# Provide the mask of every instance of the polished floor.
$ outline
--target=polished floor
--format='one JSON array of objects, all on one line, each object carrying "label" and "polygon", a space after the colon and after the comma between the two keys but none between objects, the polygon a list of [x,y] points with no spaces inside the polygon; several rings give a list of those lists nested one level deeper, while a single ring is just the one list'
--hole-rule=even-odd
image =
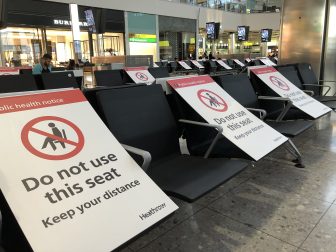
[{"label": "polished floor", "polygon": [[242,173],[204,197],[191,204],[175,199],[180,208],[173,216],[129,244],[122,252],[140,251],[145,252],[163,251],[185,252],[204,251],[208,252],[227,251],[261,252],[286,251],[310,251],[314,252],[323,251],[336,251],[336,113],[332,115],[319,119],[313,128],[293,140],[302,152],[306,168],[297,168],[290,162],[292,158],[283,147],[250,167]]}]

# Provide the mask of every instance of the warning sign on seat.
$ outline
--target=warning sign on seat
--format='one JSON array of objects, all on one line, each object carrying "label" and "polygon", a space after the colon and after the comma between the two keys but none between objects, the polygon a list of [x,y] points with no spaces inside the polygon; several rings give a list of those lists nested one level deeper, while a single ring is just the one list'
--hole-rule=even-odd
[{"label": "warning sign on seat", "polygon": [[103,123],[79,90],[65,90],[46,93],[25,94],[11,97],[0,98],[0,114],[2,154],[1,176],[0,177],[1,189],[9,205],[33,250],[39,252],[79,251],[84,252],[100,251],[105,252],[111,251],[145,230],[177,209],[177,207],[146,174],[130,156]]},{"label": "warning sign on seat", "polygon": [[236,101],[208,76],[198,76],[189,78],[170,80],[167,81],[172,88],[200,115],[209,123],[220,125],[223,129],[223,135],[243,151],[257,161],[288,140],[287,138],[266,124],[242,106]]},{"label": "warning sign on seat", "polygon": [[149,72],[145,67],[127,67],[129,68],[124,68],[124,69],[131,79],[137,84],[144,84],[144,83],[148,85],[153,84],[155,81],[155,79]]},{"label": "warning sign on seat", "polygon": [[254,68],[250,70],[252,72],[271,89],[280,96],[286,98],[290,99],[293,103],[294,106],[306,113],[314,118],[317,118],[331,111],[331,109],[313,98],[307,94],[297,87],[287,79],[279,72],[275,68],[271,67],[263,67],[259,68]]}]

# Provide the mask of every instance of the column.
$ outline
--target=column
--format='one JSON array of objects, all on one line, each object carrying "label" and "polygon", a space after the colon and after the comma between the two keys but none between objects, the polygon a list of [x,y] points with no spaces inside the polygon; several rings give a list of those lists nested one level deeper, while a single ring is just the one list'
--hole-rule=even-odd
[{"label": "column", "polygon": [[77,64],[78,62],[79,61],[77,60],[82,59],[82,54],[80,36],[80,29],[78,11],[78,5],[76,4],[71,4],[69,5],[70,9],[70,13],[72,28],[73,41],[74,59]]}]

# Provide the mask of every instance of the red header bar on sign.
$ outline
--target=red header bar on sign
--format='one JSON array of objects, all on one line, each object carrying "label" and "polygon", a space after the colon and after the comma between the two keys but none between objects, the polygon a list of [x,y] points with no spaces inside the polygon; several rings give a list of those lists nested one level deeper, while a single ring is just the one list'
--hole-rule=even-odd
[{"label": "red header bar on sign", "polygon": [[167,81],[170,86],[174,89],[183,88],[193,86],[201,85],[206,84],[212,83],[215,81],[209,76],[195,76],[197,77],[184,78],[172,80],[169,80]]},{"label": "red header bar on sign", "polygon": [[146,70],[149,68],[147,67],[125,67],[124,70],[127,71],[141,71]]},{"label": "red header bar on sign", "polygon": [[274,72],[278,72],[277,71],[275,68],[271,67],[263,67],[265,68],[261,68],[251,69],[251,71],[257,75],[270,73]]},{"label": "red header bar on sign", "polygon": [[66,91],[54,92],[37,94],[9,97],[0,98],[0,114],[2,114],[22,111],[42,108],[62,105],[74,103],[87,101],[86,99],[80,90],[68,90]]}]

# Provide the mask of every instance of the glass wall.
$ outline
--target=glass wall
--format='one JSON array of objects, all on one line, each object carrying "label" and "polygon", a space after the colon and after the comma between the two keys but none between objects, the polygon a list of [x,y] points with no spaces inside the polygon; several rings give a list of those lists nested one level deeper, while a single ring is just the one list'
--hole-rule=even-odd
[{"label": "glass wall", "polygon": [[[200,6],[209,8],[220,9],[225,11],[241,13],[249,13],[272,12],[279,12],[282,6],[282,0],[173,0],[175,2]],[[168,1],[172,1],[172,0],[165,0]]]},{"label": "glass wall", "polygon": [[17,28],[10,27],[0,30],[0,40],[1,60],[3,66],[31,66],[39,60],[41,56],[42,51],[41,38],[41,34],[39,30],[35,28]]}]

